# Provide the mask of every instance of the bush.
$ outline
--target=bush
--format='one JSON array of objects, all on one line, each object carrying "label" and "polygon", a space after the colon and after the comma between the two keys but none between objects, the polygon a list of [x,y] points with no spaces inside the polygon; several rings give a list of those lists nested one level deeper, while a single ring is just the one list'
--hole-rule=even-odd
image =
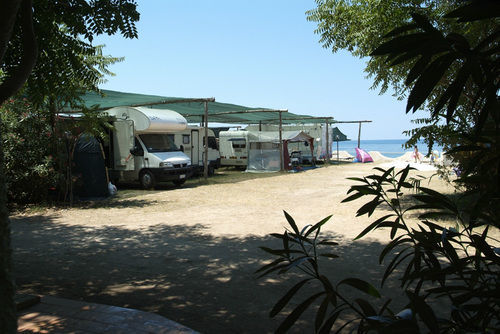
[{"label": "bush", "polygon": [[[283,332],[290,328],[305,310],[321,297],[315,323],[315,332],[328,333],[342,312],[354,311],[358,333],[418,333],[422,331],[434,333],[500,333],[500,249],[493,247],[488,234],[489,228],[500,228],[500,175],[500,147],[499,138],[500,120],[498,43],[500,36],[497,25],[492,30],[490,24],[484,24],[485,30],[473,41],[469,41],[462,35],[453,32],[445,35],[422,15],[413,14],[413,22],[394,30],[386,36],[391,39],[375,49],[371,56],[387,56],[388,67],[407,62],[413,64],[405,82],[411,87],[406,112],[418,110],[432,94],[437,94],[437,102],[432,112],[433,117],[445,119],[448,124],[471,120],[467,131],[455,131],[447,138],[454,138],[447,153],[456,159],[461,172],[457,181],[466,191],[453,198],[409,182],[410,166],[398,172],[377,168],[380,173],[353,179],[361,183],[351,187],[344,202],[371,197],[357,212],[357,216],[370,215],[381,205],[387,206],[394,212],[373,222],[356,239],[361,238],[375,229],[388,228],[391,240],[378,257],[381,263],[393,253],[381,281],[382,286],[388,277],[398,275],[402,290],[408,298],[407,308],[398,313],[389,308],[389,300],[377,309],[370,301],[359,298],[352,301],[346,298],[341,287],[348,285],[375,298],[381,296],[370,283],[356,278],[347,278],[334,286],[327,277],[321,274],[318,248],[329,243],[320,241],[320,228],[327,220],[300,230],[290,216],[285,214],[292,230],[283,234],[272,234],[283,241],[283,247],[279,249],[262,248],[278,258],[257,271],[263,276],[276,272],[281,275],[296,267],[309,277],[294,286],[272,309],[271,317],[280,312],[307,282],[319,281],[321,291],[314,293],[291,312],[276,331]],[[463,24],[486,20],[498,22],[500,2],[488,0],[475,0],[445,15]],[[403,207],[404,190],[416,187],[419,194],[413,196],[420,204]],[[444,228],[432,220],[444,216],[460,222],[455,229]],[[418,225],[414,226],[407,223],[407,214],[421,209]],[[445,301],[445,307],[436,312],[429,300]],[[347,323],[340,326],[340,330],[346,327]]]},{"label": "bush", "polygon": [[54,160],[50,152],[53,133],[45,118],[25,99],[18,99],[5,102],[0,108],[2,141],[5,155],[5,168],[6,182],[9,202],[22,203],[29,203],[45,201],[48,197],[49,188],[55,189],[58,180],[58,176],[54,169]]},{"label": "bush", "polygon": [[[384,301],[378,309],[373,301],[361,298],[350,300],[345,294],[344,287],[349,286],[377,299],[382,297],[372,284],[358,278],[345,278],[335,285],[321,271],[320,258],[338,258],[336,254],[319,249],[326,247],[335,247],[335,243],[321,239],[320,227],[328,221],[329,217],[314,225],[309,225],[300,230],[290,215],[285,214],[291,229],[283,234],[271,234],[282,241],[283,246],[277,249],[261,248],[277,258],[257,271],[263,276],[273,273],[284,274],[293,269],[299,269],[306,277],[295,285],[276,304],[269,315],[273,317],[283,310],[299,290],[314,282],[319,282],[319,288],[313,288],[312,294],[291,311],[276,332],[281,333],[289,329],[306,309],[312,306],[316,300],[321,300],[315,319],[315,333],[329,333],[343,312],[354,312],[355,318],[338,326],[340,330],[351,323],[355,324],[359,333],[377,332],[382,333],[412,333],[429,332],[433,333],[494,332],[500,330],[500,249],[490,246],[488,216],[471,216],[470,206],[463,204],[463,198],[451,199],[430,189],[418,187],[419,194],[411,195],[420,204],[403,207],[404,189],[410,190],[415,188],[407,179],[412,168],[408,167],[396,173],[393,168],[387,170],[376,168],[381,173],[353,179],[361,183],[351,187],[349,196],[344,202],[371,197],[357,212],[357,216],[370,215],[381,205],[388,205],[393,213],[376,220],[357,236],[356,241],[375,229],[388,228],[391,240],[379,255],[380,264],[386,261],[386,269],[381,281],[381,286],[391,276],[397,274],[404,292],[408,299],[407,309],[394,311],[390,307],[390,300]],[[455,218],[459,223],[456,228],[444,228],[431,220],[442,216]],[[417,210],[425,210],[419,215],[420,223],[415,226],[409,224],[406,217]],[[429,301],[444,301],[449,309],[440,308],[438,313]]]}]

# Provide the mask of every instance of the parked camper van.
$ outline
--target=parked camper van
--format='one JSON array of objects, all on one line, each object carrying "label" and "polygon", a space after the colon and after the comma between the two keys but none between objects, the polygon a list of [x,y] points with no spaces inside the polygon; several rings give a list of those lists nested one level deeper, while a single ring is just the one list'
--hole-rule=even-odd
[{"label": "parked camper van", "polygon": [[185,118],[176,112],[169,110],[138,107],[116,107],[105,111],[113,119],[112,123],[115,129],[110,137],[109,158],[110,168],[109,172],[111,180],[128,182],[139,181],[142,187],[146,189],[153,188],[157,182],[171,181],[177,185],[182,185],[193,173],[190,158],[175,145],[175,134],[187,128],[187,122]]},{"label": "parked camper van", "polygon": [[221,131],[219,134],[219,140],[220,160],[222,166],[235,166],[246,167],[248,162],[248,151],[249,147],[248,142],[248,131]]},{"label": "parked camper van", "polygon": [[[186,129],[174,134],[174,139],[176,146],[180,148],[191,160],[193,166],[194,172],[203,173],[204,169],[204,158],[205,150],[204,146],[205,140],[205,128],[194,126],[188,126]],[[208,154],[207,158],[208,164],[208,174],[213,176],[215,169],[220,167],[221,162],[214,131],[208,128]]]}]

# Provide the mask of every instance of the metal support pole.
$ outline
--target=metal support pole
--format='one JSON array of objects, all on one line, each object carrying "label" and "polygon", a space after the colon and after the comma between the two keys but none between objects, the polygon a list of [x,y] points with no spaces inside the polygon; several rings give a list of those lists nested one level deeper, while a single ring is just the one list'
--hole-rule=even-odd
[{"label": "metal support pole", "polygon": [[283,112],[279,111],[279,139],[280,157],[280,170],[283,171],[284,169],[283,149],[282,134],[282,113]]},{"label": "metal support pole", "polygon": [[329,123],[328,119],[324,120],[326,121],[325,126],[326,124],[326,160],[328,164],[330,161],[330,152],[329,135]]},{"label": "metal support pole", "polygon": [[204,142],[205,146],[204,147],[204,155],[203,159],[204,167],[204,177],[206,181],[208,177],[208,101],[203,104],[205,105],[204,124],[205,133]]},{"label": "metal support pole", "polygon": [[360,142],[361,132],[361,128],[362,122],[357,123],[359,124],[358,139],[358,143],[357,147],[360,148]]},{"label": "metal support pole", "polygon": [[337,164],[339,164],[339,137],[337,134],[336,138],[337,156]]},{"label": "metal support pole", "polygon": [[262,121],[259,121],[259,131],[262,131]]}]

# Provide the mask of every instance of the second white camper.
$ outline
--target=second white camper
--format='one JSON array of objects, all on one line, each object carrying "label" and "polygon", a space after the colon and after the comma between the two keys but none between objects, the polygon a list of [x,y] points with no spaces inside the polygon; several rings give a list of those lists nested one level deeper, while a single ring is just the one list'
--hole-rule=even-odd
[{"label": "second white camper", "polygon": [[[205,130],[203,127],[189,126],[184,130],[174,133],[175,144],[190,158],[195,172],[202,174],[204,170],[205,140]],[[208,129],[208,154],[207,158],[208,164],[208,174],[213,175],[216,169],[220,167],[221,161],[219,152],[214,132],[210,129]]]},{"label": "second white camper", "polygon": [[248,131],[221,131],[219,134],[219,140],[220,160],[222,166],[228,166],[247,167],[248,159],[248,151],[249,147],[248,142]]}]

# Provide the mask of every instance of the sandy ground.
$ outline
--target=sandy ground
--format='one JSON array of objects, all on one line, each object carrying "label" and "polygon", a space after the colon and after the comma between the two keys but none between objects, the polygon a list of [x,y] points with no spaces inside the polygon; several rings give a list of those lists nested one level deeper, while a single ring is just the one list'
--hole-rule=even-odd
[{"label": "sandy ground", "polygon": [[[319,168],[300,173],[274,174],[270,176],[247,175],[208,185],[195,181],[179,189],[168,187],[153,191],[128,190],[120,192],[118,197],[90,207],[17,214],[12,217],[14,259],[17,284],[21,292],[43,294],[152,311],[204,333],[267,333],[276,329],[283,316],[270,319],[268,313],[276,301],[299,279],[297,275],[256,279],[255,271],[271,258],[257,247],[280,245],[268,234],[284,231],[286,224],[282,209],[291,214],[299,226],[315,223],[333,213],[322,233],[341,243],[331,250],[341,256],[338,260],[325,260],[324,271],[334,281],[351,276],[367,279],[377,286],[383,269],[377,259],[383,243],[388,241],[388,231],[377,231],[357,242],[351,240],[377,217],[387,213],[381,210],[372,217],[355,217],[355,211],[367,200],[360,200],[344,204],[340,203],[354,182],[346,179],[370,174],[375,164],[343,164]],[[293,331],[311,332],[313,318],[309,312]],[[400,292],[395,281],[390,281],[385,290],[388,295],[398,299]],[[435,177],[430,182],[430,187],[447,192],[454,191]],[[224,180],[225,176],[219,173],[214,180]],[[434,172],[418,172],[429,177]],[[395,302],[394,309],[401,307]],[[294,306],[301,300],[294,300]]]}]

